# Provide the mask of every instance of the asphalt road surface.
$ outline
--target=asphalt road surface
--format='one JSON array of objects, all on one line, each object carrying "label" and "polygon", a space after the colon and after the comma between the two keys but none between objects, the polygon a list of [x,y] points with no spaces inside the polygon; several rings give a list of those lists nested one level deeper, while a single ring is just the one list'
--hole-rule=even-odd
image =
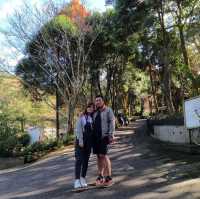
[{"label": "asphalt road surface", "polygon": [[[117,141],[110,149],[110,156],[112,161],[113,173],[113,179],[115,183],[112,187],[104,189],[93,189],[80,193],[73,193],[74,169],[74,153],[70,152],[57,155],[47,158],[36,163],[19,169],[13,169],[0,171],[0,199],[66,199],[70,198],[77,199],[136,199],[185,199],[200,198],[200,181],[198,177],[200,167],[198,161],[188,160],[188,156],[177,153],[169,152],[165,150],[161,150],[159,146],[151,147],[154,143],[144,137],[147,137],[141,129],[137,134],[134,130],[140,125],[140,122],[133,124],[127,128],[121,129],[116,132]],[[89,164],[88,181],[90,183],[94,182],[96,175],[96,158],[92,156]]]}]

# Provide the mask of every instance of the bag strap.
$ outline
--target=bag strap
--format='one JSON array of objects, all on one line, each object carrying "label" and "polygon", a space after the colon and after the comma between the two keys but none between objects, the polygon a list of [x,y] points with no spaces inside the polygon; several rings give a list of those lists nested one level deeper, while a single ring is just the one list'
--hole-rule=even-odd
[{"label": "bag strap", "polygon": [[88,115],[85,115],[86,124],[88,121]]}]

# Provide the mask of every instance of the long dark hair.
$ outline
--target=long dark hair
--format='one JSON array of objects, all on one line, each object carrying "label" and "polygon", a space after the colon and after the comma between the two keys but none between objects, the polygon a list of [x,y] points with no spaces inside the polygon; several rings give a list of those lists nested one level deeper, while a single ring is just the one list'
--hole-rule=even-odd
[{"label": "long dark hair", "polygon": [[94,103],[90,102],[91,103],[88,103],[83,113],[85,115],[87,115],[88,114],[87,109],[88,108],[92,106],[93,106],[93,109],[95,109],[95,107]]}]

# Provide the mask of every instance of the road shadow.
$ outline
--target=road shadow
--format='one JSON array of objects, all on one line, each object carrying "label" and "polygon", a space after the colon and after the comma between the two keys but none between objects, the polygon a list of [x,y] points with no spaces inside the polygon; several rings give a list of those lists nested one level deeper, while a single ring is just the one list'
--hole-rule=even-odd
[{"label": "road shadow", "polygon": [[[180,153],[163,150],[146,134],[144,129],[137,123],[135,123],[126,128],[119,129],[116,134],[117,138],[116,142],[111,148],[109,153],[112,161],[113,175],[115,183],[112,187],[102,190],[90,190],[80,193],[72,193],[74,174],[74,153],[64,154],[50,159],[26,169],[15,172],[0,175],[0,193],[2,199],[63,199],[61,198],[86,199],[100,198],[107,199],[151,199],[159,199],[172,198],[177,199],[184,198],[182,199],[188,198],[192,199],[191,193],[188,190],[176,192],[176,190],[173,186],[187,179],[195,178],[191,174],[191,168],[196,164],[197,169],[199,169],[197,160],[193,157],[189,157]],[[90,162],[88,176],[89,182],[93,183],[97,174],[96,161],[96,157],[92,155]]]}]

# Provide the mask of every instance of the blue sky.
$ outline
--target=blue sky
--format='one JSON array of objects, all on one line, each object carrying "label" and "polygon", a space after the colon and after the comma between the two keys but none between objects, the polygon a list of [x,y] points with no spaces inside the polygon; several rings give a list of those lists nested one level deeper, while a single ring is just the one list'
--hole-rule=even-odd
[{"label": "blue sky", "polygon": [[[23,2],[25,2],[31,5],[33,5],[42,6],[46,0],[0,0],[0,29],[6,29],[8,22],[8,16],[12,16],[15,10],[20,8],[23,4]],[[0,50],[1,48],[0,55],[0,61],[2,60],[6,60],[7,64],[11,66],[15,66],[17,63],[22,57],[22,55],[18,54],[17,56],[13,56],[12,58],[12,54],[17,54],[15,49],[13,48],[9,48],[5,43],[5,37],[0,32]],[[105,9],[105,0],[84,0],[84,1],[89,9],[92,10],[104,11]],[[63,2],[63,0],[54,0],[52,1],[59,2]],[[1,67],[1,62],[0,65]]]},{"label": "blue sky", "polygon": [[[20,8],[21,5],[22,7],[23,2],[25,2],[31,5],[41,5],[48,1],[49,0],[0,0],[0,28],[3,27],[3,28],[6,26],[7,22],[8,16],[11,16],[16,9]],[[85,2],[89,9],[93,10],[104,11],[105,9],[105,0],[83,0],[83,2]],[[52,0],[55,2],[63,2],[63,0]],[[64,0],[67,1],[69,0]],[[1,41],[1,37],[0,39]]]}]

